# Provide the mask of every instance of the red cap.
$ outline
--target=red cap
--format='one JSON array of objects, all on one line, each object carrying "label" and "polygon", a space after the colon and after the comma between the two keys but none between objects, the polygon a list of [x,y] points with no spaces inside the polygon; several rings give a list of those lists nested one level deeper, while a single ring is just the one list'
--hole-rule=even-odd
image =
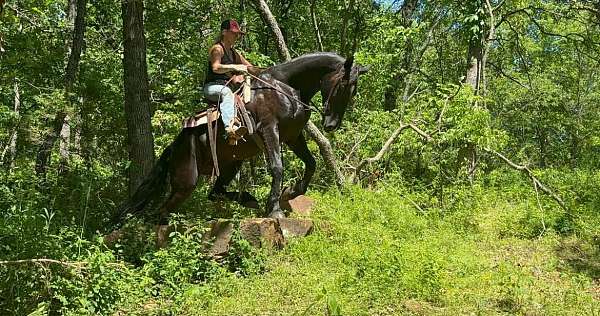
[{"label": "red cap", "polygon": [[232,32],[237,33],[245,34],[246,33],[241,30],[237,21],[233,19],[228,19],[230,20],[226,20],[221,23],[221,30],[228,30]]}]

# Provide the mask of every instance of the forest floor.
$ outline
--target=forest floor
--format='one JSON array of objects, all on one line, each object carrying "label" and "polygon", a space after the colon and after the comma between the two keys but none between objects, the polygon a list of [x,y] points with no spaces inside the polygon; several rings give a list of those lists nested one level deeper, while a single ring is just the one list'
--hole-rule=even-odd
[{"label": "forest floor", "polygon": [[158,314],[167,310],[179,315],[455,315],[463,314],[580,315],[600,315],[600,234],[597,216],[573,216],[547,202],[542,209],[533,196],[522,197],[522,192],[497,188],[485,188],[476,186],[450,192],[445,198],[444,207],[436,207],[441,203],[435,198],[423,199],[394,186],[369,190],[353,187],[342,194],[335,192],[311,195],[318,201],[313,216],[316,226],[313,235],[293,240],[280,252],[261,251],[260,273],[223,273],[203,283],[182,286],[182,292],[172,297],[161,296],[131,305],[121,311],[136,314]]}]

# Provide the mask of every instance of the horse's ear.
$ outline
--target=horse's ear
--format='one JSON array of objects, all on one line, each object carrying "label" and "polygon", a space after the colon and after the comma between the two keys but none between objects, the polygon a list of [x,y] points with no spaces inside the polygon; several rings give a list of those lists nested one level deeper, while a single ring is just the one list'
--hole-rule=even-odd
[{"label": "horse's ear", "polygon": [[354,62],[354,55],[352,55],[345,61],[344,66],[344,74],[343,79],[345,80],[349,80],[352,71],[352,67]]},{"label": "horse's ear", "polygon": [[344,64],[344,67],[347,72],[350,71],[354,62],[354,55],[352,55],[348,58],[347,58]]}]

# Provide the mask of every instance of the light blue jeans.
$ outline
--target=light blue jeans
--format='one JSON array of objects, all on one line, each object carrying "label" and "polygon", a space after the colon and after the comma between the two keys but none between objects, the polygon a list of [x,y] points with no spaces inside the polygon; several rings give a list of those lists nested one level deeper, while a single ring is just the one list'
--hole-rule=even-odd
[{"label": "light blue jeans", "polygon": [[234,95],[231,89],[225,85],[215,84],[209,84],[204,85],[204,96],[212,101],[221,101],[220,106],[221,117],[225,127],[228,127],[235,115],[234,100]]}]

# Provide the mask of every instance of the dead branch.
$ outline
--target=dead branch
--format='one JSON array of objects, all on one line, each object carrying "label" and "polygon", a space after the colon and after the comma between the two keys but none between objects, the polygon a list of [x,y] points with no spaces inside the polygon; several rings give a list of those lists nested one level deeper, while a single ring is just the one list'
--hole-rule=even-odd
[{"label": "dead branch", "polygon": [[543,192],[547,194],[551,197],[567,212],[567,208],[561,197],[556,194],[539,180],[528,167],[523,165],[519,165],[513,162],[503,155],[493,150],[488,148],[484,148],[485,151],[493,154],[497,156],[513,169],[520,171],[526,174],[532,181],[535,189],[539,188]]},{"label": "dead branch", "polygon": [[[28,259],[8,261],[0,261],[0,265],[8,266],[9,265],[32,264],[55,264],[71,268],[83,269],[87,269],[88,262],[83,261],[79,262],[73,262],[56,260],[54,259],[41,258],[39,259]],[[124,265],[120,263],[108,263],[105,265],[109,266],[120,267],[124,267]]]},{"label": "dead branch", "polygon": [[330,143],[326,136],[321,133],[316,125],[309,120],[305,128],[306,131],[309,136],[314,139],[318,146],[321,154],[325,162],[329,168],[331,168],[334,173],[335,177],[336,185],[340,188],[344,186],[345,179],[338,166],[336,162],[336,159]]},{"label": "dead branch", "polygon": [[[355,142],[355,143],[349,152],[344,160],[344,161],[349,162],[350,160],[350,159],[361,143],[369,136],[369,132],[367,132],[362,138]],[[352,166],[353,168],[355,167],[353,166]]]},{"label": "dead branch", "polygon": [[432,138],[430,135],[420,129],[412,123],[406,124],[400,122],[400,125],[392,134],[388,139],[381,149],[375,156],[370,158],[364,159],[356,166],[355,171],[352,182],[357,183],[360,177],[360,173],[366,164],[370,164],[374,162],[378,161],[390,150],[391,146],[401,134],[405,129],[411,129],[423,138],[425,141],[430,142]]},{"label": "dead branch", "polygon": [[68,267],[75,268],[85,268],[86,262],[68,262],[51,259],[41,258],[43,259],[27,259],[23,260],[5,261],[0,261],[0,265],[9,265],[30,264],[56,264]]}]

